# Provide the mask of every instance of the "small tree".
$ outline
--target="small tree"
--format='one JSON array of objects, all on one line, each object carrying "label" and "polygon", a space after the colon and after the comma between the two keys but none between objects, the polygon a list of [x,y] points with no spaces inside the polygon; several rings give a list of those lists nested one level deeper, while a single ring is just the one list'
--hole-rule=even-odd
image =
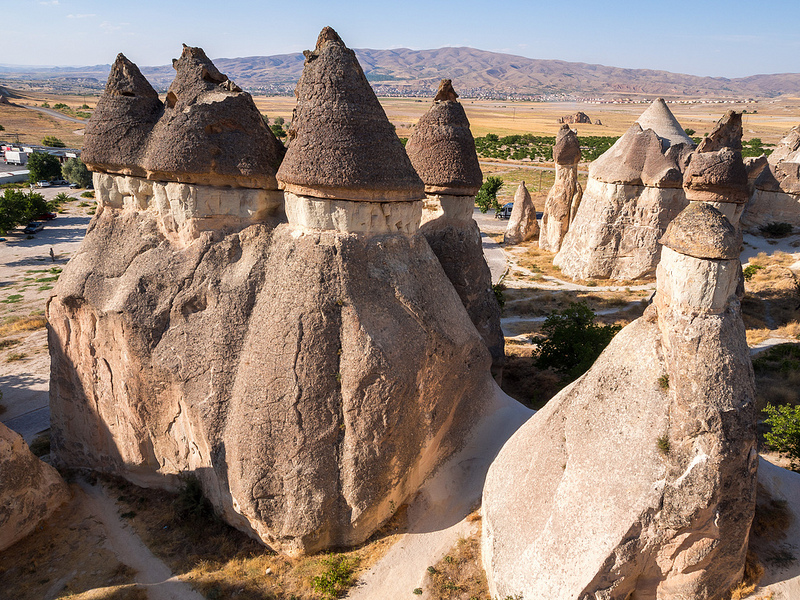
[{"label": "small tree", "polygon": [[0,234],[4,235],[10,230],[19,225],[24,224],[37,217],[42,213],[47,212],[48,206],[42,195],[37,193],[26,193],[18,189],[7,188],[2,196],[0,196]]},{"label": "small tree", "polygon": [[286,137],[287,133],[283,130],[282,126],[277,124],[274,124],[269,127],[277,138],[281,138]]},{"label": "small tree", "polygon": [[800,406],[790,406],[786,405],[774,406],[768,403],[764,411],[767,415],[765,423],[770,426],[770,431],[764,434],[764,438],[768,445],[791,459],[793,469],[797,469],[800,464]]},{"label": "small tree", "polygon": [[536,367],[552,369],[564,376],[568,381],[572,381],[587,371],[620,329],[620,325],[599,325],[594,322],[596,315],[585,302],[577,303],[573,302],[566,309],[552,313],[545,321],[542,330],[546,337],[539,345]]},{"label": "small tree", "polygon": [[501,208],[497,199],[497,193],[503,185],[502,178],[495,176],[488,176],[482,185],[476,197],[476,202],[482,213],[486,213],[491,208],[498,212]]},{"label": "small tree", "polygon": [[692,136],[697,132],[695,130],[690,128],[687,128],[684,130],[687,135],[691,137]]},{"label": "small tree", "polygon": [[58,138],[53,136],[47,136],[43,138],[42,143],[44,146],[51,147],[63,148],[66,146],[64,142]]},{"label": "small tree", "polygon": [[68,158],[61,168],[63,178],[71,183],[74,183],[84,188],[87,187],[92,180],[92,175],[82,161],[77,158]]},{"label": "small tree", "polygon": [[280,116],[273,118],[274,124],[278,125],[283,126],[285,122],[284,118]]},{"label": "small tree", "polygon": [[50,180],[61,176],[61,165],[59,161],[56,157],[46,153],[34,152],[28,158],[27,167],[30,172],[29,177],[31,182],[35,182],[43,180]]}]

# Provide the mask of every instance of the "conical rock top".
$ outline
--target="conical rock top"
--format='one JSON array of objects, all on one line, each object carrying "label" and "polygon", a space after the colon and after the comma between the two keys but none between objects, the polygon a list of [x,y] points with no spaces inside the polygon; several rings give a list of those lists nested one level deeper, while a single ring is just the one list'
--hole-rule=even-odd
[{"label": "conical rock top", "polygon": [[305,66],[295,91],[297,102],[289,132],[289,149],[277,175],[282,188],[290,192],[314,197],[361,201],[409,201],[424,198],[424,187],[368,82],[353,51],[347,48],[333,29],[326,27],[321,32],[315,50],[305,52]]},{"label": "conical rock top", "polygon": [[711,205],[703,202],[693,202],[678,215],[668,226],[665,233],[660,242],[671,249],[685,255],[703,259],[728,260],[738,258],[740,252],[741,240],[734,227],[722,213]]},{"label": "conical rock top", "polygon": [[578,163],[581,157],[580,144],[576,133],[567,124],[563,124],[557,133],[556,142],[553,148],[553,157],[555,162],[560,165],[574,165]]},{"label": "conical rock top", "polygon": [[697,149],[697,152],[701,153],[718,151],[724,148],[741,151],[742,147],[741,140],[743,134],[742,119],[742,113],[738,113],[732,110],[728,110],[718,122],[710,134],[702,140]]},{"label": "conical rock top", "polygon": [[120,53],[112,66],[105,89],[86,127],[82,160],[91,170],[106,171],[141,176],[145,174],[141,165],[150,133],[163,112],[163,106],[156,92],[134,63]]},{"label": "conical rock top", "polygon": [[694,147],[694,143],[671,112],[663,98],[657,98],[645,111],[637,120],[642,129],[652,129],[661,138],[668,141],[668,145],[673,145],[683,143]]},{"label": "conical rock top", "polygon": [[168,91],[165,112],[153,131],[143,165],[152,179],[212,185],[226,185],[277,189],[277,183],[274,176],[285,150],[265,124],[250,95],[239,88],[216,68],[201,48],[184,46],[181,58],[172,62],[177,74]]},{"label": "conical rock top", "polygon": [[441,83],[433,105],[420,119],[412,136],[407,143],[406,150],[413,165],[423,182],[427,193],[471,196],[477,194],[482,182],[482,174],[468,120],[462,105],[456,101],[457,96],[450,80],[444,79]]},{"label": "conical rock top", "polygon": [[515,193],[512,211],[507,228],[504,234],[504,243],[515,244],[524,242],[532,239],[539,234],[539,225],[537,219],[535,206],[523,180],[519,185]]}]

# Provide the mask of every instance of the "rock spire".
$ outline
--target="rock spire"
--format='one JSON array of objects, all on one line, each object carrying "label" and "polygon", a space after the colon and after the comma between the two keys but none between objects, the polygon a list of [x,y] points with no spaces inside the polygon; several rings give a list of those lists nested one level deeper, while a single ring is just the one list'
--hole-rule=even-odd
[{"label": "rock spire", "polygon": [[519,184],[514,196],[512,211],[504,235],[504,243],[509,244],[518,244],[535,238],[539,233],[539,225],[537,220],[536,211],[533,201],[523,181]]},{"label": "rock spire", "polygon": [[566,123],[558,131],[553,152],[555,167],[555,178],[554,185],[548,194],[543,211],[541,230],[539,237],[539,245],[541,249],[553,252],[558,252],[571,223],[577,213],[583,194],[582,186],[577,182],[577,167],[581,157],[580,144],[577,135]]}]

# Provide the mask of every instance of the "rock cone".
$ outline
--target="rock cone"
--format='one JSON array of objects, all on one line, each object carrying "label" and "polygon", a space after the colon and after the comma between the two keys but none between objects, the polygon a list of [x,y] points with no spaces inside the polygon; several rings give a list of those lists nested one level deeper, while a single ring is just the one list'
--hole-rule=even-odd
[{"label": "rock cone", "polygon": [[406,147],[410,159],[425,185],[426,199],[424,205],[421,230],[461,299],[473,323],[491,352],[495,377],[499,379],[504,361],[504,339],[500,323],[500,309],[491,286],[491,275],[484,256],[479,228],[473,217],[475,196],[483,180],[468,120],[450,80],[444,79],[441,83],[432,107],[420,119]]},{"label": "rock cone", "polygon": [[0,551],[4,550],[33,531],[41,521],[47,518],[62,504],[69,499],[69,490],[57,471],[33,455],[21,436],[0,423]]},{"label": "rock cone", "polygon": [[536,210],[529,192],[525,186],[524,182],[521,182],[516,190],[514,198],[514,204],[504,236],[504,243],[511,244],[517,244],[535,238],[539,233],[539,227],[536,214]]},{"label": "rock cone", "polygon": [[382,202],[421,200],[424,196],[424,187],[369,84],[353,51],[347,48],[333,29],[326,27],[320,34],[315,50],[306,52],[305,66],[295,92],[298,101],[288,134],[290,147],[278,173],[283,189],[296,194],[314,197]]},{"label": "rock cone", "polygon": [[655,129],[645,128],[637,122],[605,153],[591,164],[588,182],[579,207],[553,263],[572,279],[608,278],[615,279],[636,279],[653,276],[660,257],[659,239],[668,224],[688,204],[682,186],[682,173],[693,145],[684,141],[676,130],[680,127],[663,101],[656,100],[639,119]]},{"label": "rock cone", "polygon": [[654,131],[658,136],[666,142],[666,148],[672,145],[685,144],[688,146],[694,146],[694,143],[668,108],[663,98],[657,98],[637,120],[640,126],[643,130],[650,129]]},{"label": "rock cone", "polygon": [[510,439],[490,468],[483,496],[483,559],[493,597],[522,596],[526,598],[690,598],[698,600],[721,600],[741,578],[754,507],[757,463],[753,407],[754,381],[736,289],[742,269],[737,257],[727,258],[738,242],[734,227],[713,206],[692,206],[671,223],[665,235],[655,304],[618,334],[587,373],[555,397]]},{"label": "rock cone", "polygon": [[577,167],[581,157],[579,140],[575,132],[570,129],[568,125],[562,125],[556,137],[556,143],[553,149],[553,155],[555,166],[555,180],[546,200],[542,218],[541,231],[539,235],[539,248],[552,252],[558,252],[561,246],[562,241],[570,225],[576,214],[582,198],[583,192],[582,186],[577,182]]}]

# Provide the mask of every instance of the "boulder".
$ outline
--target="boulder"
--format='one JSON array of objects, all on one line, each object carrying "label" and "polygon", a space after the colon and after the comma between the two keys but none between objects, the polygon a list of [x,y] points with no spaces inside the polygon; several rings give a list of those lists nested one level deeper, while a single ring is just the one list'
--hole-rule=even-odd
[{"label": "boulder", "polygon": [[531,197],[526,187],[524,182],[521,182],[516,190],[514,198],[514,203],[507,227],[505,232],[503,241],[507,244],[518,244],[532,239],[539,235],[539,225],[537,219],[536,210]]},{"label": "boulder", "polygon": [[0,551],[4,550],[32,532],[40,522],[46,519],[60,506],[69,499],[70,494],[67,486],[56,470],[33,455],[21,436],[0,423]]},{"label": "boulder", "polygon": [[554,261],[564,274],[574,279],[607,278],[621,280],[633,280],[653,276],[660,257],[659,240],[669,222],[688,204],[682,186],[682,172],[694,146],[662,100],[658,98],[614,145],[590,165],[589,176],[581,201]]},{"label": "boulder", "polygon": [[[789,223],[796,227],[800,225],[800,126],[795,126],[780,142],[778,146],[767,159],[763,169],[757,172],[755,180],[752,184],[753,191],[741,219],[742,225],[749,230],[771,223]],[[754,169],[749,169],[748,174],[754,173]]]},{"label": "boulder", "polygon": [[754,380],[736,289],[741,275],[736,228],[713,206],[694,204],[682,212],[666,229],[655,303],[616,336],[587,373],[556,396],[508,441],[489,469],[483,496],[482,555],[492,597],[546,598],[553,600],[600,598],[616,599],[639,598],[722,600],[742,576],[754,506],[758,455],[755,447]]},{"label": "boulder", "polygon": [[441,83],[431,108],[419,120],[412,136],[406,146],[409,159],[424,183],[426,197],[423,207],[421,230],[457,292],[492,356],[492,370],[496,378],[500,378],[505,359],[503,334],[500,323],[500,308],[492,288],[490,271],[484,257],[480,231],[473,217],[475,197],[482,183],[482,176],[468,120],[450,80],[444,79]]},{"label": "boulder", "polygon": [[591,124],[592,122],[590,118],[584,113],[579,111],[574,114],[559,118],[557,123],[564,124]]},{"label": "boulder", "polygon": [[[65,268],[47,306],[51,360],[51,411],[54,455],[59,464],[115,473],[143,486],[176,487],[181,473],[193,473],[223,520],[288,555],[354,545],[367,539],[415,494],[426,477],[457,448],[481,414],[490,385],[490,353],[420,229],[423,186],[387,121],[357,107],[378,104],[355,59],[333,30],[324,29],[298,86],[298,113],[287,163],[283,209],[277,211],[268,190],[232,188],[95,173],[99,207],[79,250]],[[191,94],[220,78],[211,69],[204,80],[199,54],[185,52],[186,69],[196,74],[176,88]],[[323,121],[348,117],[349,138],[303,137],[313,130],[304,120]],[[199,224],[193,236],[178,239],[169,228],[193,219]],[[373,163],[371,156],[392,157],[398,148],[405,159],[396,164]],[[337,176],[331,163],[341,156],[353,169]],[[352,197],[376,197],[385,185],[388,201],[354,201]],[[259,181],[268,182],[275,174],[266,163]],[[201,139],[178,146],[200,148],[207,142]],[[341,197],[326,197],[333,190],[341,190]]]},{"label": "boulder", "polygon": [[555,180],[546,200],[542,218],[541,230],[539,236],[539,247],[550,252],[558,252],[562,241],[570,225],[576,214],[583,195],[583,189],[577,180],[577,167],[581,157],[578,136],[566,125],[562,125],[556,137],[556,143],[553,149],[553,154],[555,166]]}]

